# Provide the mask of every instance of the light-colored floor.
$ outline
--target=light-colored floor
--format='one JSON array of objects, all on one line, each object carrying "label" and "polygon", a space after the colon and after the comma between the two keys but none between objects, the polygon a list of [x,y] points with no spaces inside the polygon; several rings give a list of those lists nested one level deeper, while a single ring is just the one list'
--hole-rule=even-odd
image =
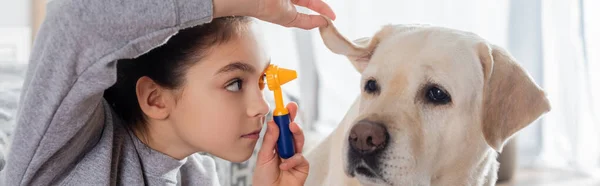
[{"label": "light-colored floor", "polygon": [[516,172],[514,179],[509,182],[496,184],[499,186],[600,186],[600,179],[591,177],[573,172],[566,171],[553,169],[521,169]]}]

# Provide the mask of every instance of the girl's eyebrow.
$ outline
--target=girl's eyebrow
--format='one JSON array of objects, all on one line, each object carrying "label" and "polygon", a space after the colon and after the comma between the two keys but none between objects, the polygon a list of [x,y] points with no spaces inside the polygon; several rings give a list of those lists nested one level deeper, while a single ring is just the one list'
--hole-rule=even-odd
[{"label": "girl's eyebrow", "polygon": [[232,63],[227,65],[218,70],[215,74],[216,75],[223,73],[225,73],[238,70],[246,72],[252,73],[256,72],[256,69],[250,65],[240,62],[234,62]]},{"label": "girl's eyebrow", "polygon": [[[256,72],[256,70],[253,66],[246,63],[238,62],[234,62],[225,66],[218,70],[215,74],[216,75],[220,74],[234,71],[239,70],[245,72],[252,73]],[[270,64],[271,62],[271,60],[269,59],[264,68],[266,70]]]}]

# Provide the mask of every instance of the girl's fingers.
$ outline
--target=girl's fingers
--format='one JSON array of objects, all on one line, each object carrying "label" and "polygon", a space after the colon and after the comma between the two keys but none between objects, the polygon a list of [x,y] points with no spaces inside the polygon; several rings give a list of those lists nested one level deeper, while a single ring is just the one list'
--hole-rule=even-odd
[{"label": "girl's fingers", "polygon": [[336,16],[335,14],[329,5],[322,0],[292,0],[293,3],[297,5],[305,7],[314,11],[320,14],[324,15],[333,20],[335,20]]},{"label": "girl's fingers", "polygon": [[310,15],[301,13],[297,13],[295,18],[289,23],[283,26],[291,27],[295,27],[303,29],[308,30],[319,27],[327,26],[328,24],[327,20],[323,17],[319,15]]},{"label": "girl's fingers", "polygon": [[291,122],[289,128],[290,126],[290,130],[293,135],[294,140],[294,144],[296,153],[301,153],[302,151],[305,139],[304,133],[297,123],[293,122]]},{"label": "girl's fingers", "polygon": [[293,102],[289,102],[286,107],[290,114],[290,120],[292,121],[289,126],[290,131],[293,135],[295,150],[298,153],[302,152],[303,146],[305,140],[304,135],[302,130],[297,123],[293,122],[297,114],[298,107],[297,103]]},{"label": "girl's fingers", "polygon": [[276,147],[277,141],[279,134],[279,129],[275,123],[274,121],[271,121],[267,123],[267,132],[265,133],[262,145],[258,153],[257,161],[259,165],[266,163],[275,157],[276,155],[274,151]]},{"label": "girl's fingers", "polygon": [[[309,163],[301,153],[296,153],[295,155],[290,158],[283,160],[283,163],[280,164],[279,167],[281,170],[285,171],[289,170],[293,168],[298,168],[307,167],[305,170],[308,170]],[[296,169],[298,170],[302,170],[304,169]]]},{"label": "girl's fingers", "polygon": [[286,106],[286,108],[288,111],[290,115],[290,121],[293,122],[295,118],[297,113],[298,107],[297,103],[293,102],[289,102]]}]

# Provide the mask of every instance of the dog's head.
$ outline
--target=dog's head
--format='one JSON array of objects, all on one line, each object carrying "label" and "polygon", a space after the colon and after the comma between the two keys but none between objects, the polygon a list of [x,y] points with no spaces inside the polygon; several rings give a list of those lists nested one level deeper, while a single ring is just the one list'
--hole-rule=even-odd
[{"label": "dog's head", "polygon": [[428,183],[442,172],[452,172],[452,169],[468,169],[474,161],[480,161],[483,154],[491,149],[501,151],[504,142],[516,132],[534,121],[542,114],[551,109],[544,93],[506,51],[487,42],[474,34],[445,28],[414,25],[386,25],[372,37],[351,41],[342,36],[330,22],[329,26],[320,28],[321,35],[326,46],[335,53],[347,56],[358,72],[362,74],[359,114],[346,135],[347,139],[344,146],[344,169],[348,175],[356,177],[364,184],[413,185]]}]

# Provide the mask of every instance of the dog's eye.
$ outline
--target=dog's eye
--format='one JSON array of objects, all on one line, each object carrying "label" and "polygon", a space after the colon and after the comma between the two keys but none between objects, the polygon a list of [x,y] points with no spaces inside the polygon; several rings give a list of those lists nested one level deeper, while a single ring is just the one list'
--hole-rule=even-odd
[{"label": "dog's eye", "polygon": [[443,90],[437,87],[432,87],[427,90],[426,97],[429,101],[435,104],[445,104],[450,102],[451,100],[450,96]]},{"label": "dog's eye", "polygon": [[376,81],[371,79],[367,81],[364,87],[365,92],[370,93],[375,93],[379,92],[379,86]]}]

